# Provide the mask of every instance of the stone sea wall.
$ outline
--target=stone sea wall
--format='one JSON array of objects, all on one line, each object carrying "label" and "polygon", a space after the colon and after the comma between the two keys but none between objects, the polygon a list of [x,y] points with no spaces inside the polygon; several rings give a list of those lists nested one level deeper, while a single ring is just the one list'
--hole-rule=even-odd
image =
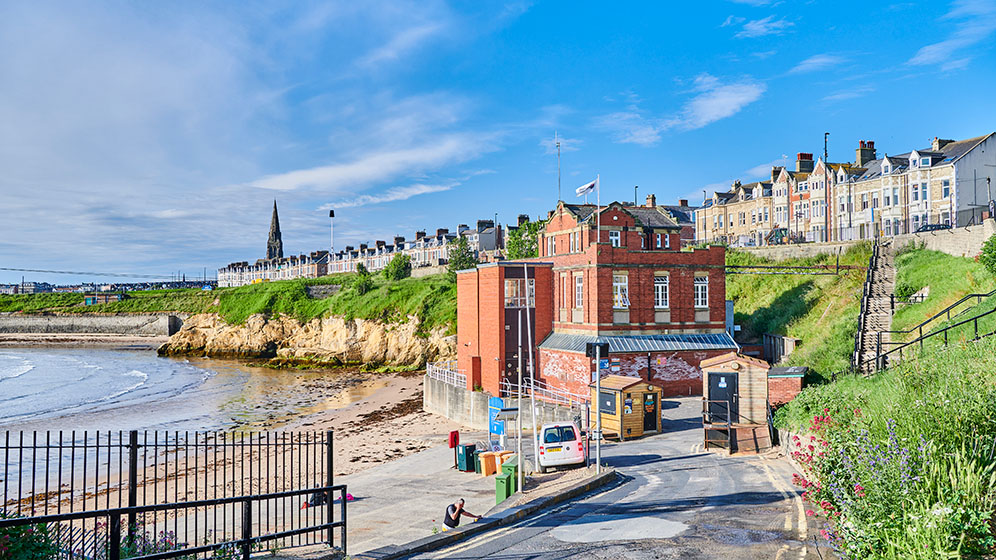
[{"label": "stone sea wall", "polygon": [[340,317],[317,318],[304,323],[286,316],[272,317],[253,315],[243,324],[235,325],[226,322],[216,314],[197,314],[186,319],[181,329],[170,338],[159,350],[160,355],[192,355],[217,357],[278,358],[290,361],[354,362],[395,366],[422,366],[428,361],[454,359],[456,354],[456,336],[448,336],[441,328],[427,334],[418,332],[418,321],[415,316],[402,323],[389,323],[360,319],[347,320]]},{"label": "stone sea wall", "polygon": [[167,314],[40,314],[0,313],[0,333],[7,334],[90,334],[144,336],[169,336],[178,331],[183,323],[182,316]]}]

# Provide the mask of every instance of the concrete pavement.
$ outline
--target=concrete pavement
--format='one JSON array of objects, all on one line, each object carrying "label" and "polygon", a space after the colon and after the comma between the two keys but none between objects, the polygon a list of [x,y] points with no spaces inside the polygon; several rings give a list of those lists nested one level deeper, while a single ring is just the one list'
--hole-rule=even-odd
[{"label": "concrete pavement", "polygon": [[[453,463],[453,451],[443,444],[354,474],[336,477],[335,484],[346,484],[348,492],[356,499],[348,504],[348,552],[352,554],[394,544],[402,544],[431,535],[434,527],[440,527],[446,506],[463,497],[468,511],[482,515],[495,504],[495,477],[482,478],[474,473],[463,473],[451,468]],[[486,438],[486,434],[461,433],[461,441],[467,443]]]},{"label": "concrete pavement", "polygon": [[420,559],[500,558],[504,560],[546,558],[618,558],[631,559],[664,558],[813,559],[834,557],[818,538],[818,530],[811,518],[806,518],[798,490],[791,485],[792,468],[786,460],[756,456],[733,457],[701,451],[702,436],[699,399],[665,400],[664,434],[602,447],[604,460],[627,477],[623,483],[610,490],[541,513],[528,519],[472,538],[434,552],[411,556]]}]

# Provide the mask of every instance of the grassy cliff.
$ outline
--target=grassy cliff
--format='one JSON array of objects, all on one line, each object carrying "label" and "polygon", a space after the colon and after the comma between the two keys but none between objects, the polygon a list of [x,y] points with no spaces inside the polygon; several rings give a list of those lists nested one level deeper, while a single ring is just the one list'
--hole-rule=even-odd
[{"label": "grassy cliff", "polygon": [[[373,275],[373,288],[362,294],[353,286],[356,276],[351,273],[309,280],[290,280],[206,291],[194,289],[133,292],[123,301],[84,307],[82,294],[0,295],[0,312],[116,313],[121,312],[157,312],[218,313],[227,321],[235,324],[244,322],[250,315],[258,313],[270,316],[281,314],[305,321],[328,314],[351,318],[373,319],[389,322],[404,321],[410,314],[419,317],[421,330],[426,331],[441,327],[455,333],[456,301],[456,286],[443,275],[389,281],[381,275]],[[323,299],[308,298],[306,287],[310,284],[333,284],[341,286],[338,293]]]},{"label": "grassy cliff", "polygon": [[[860,290],[865,277],[864,270],[851,270],[835,275],[768,274],[727,274],[727,298],[734,301],[735,323],[741,326],[743,339],[760,343],[764,333],[780,334],[802,339],[801,344],[785,362],[789,365],[805,365],[811,368],[814,381],[847,368],[852,353],[857,318],[860,307]],[[742,251],[730,250],[727,254],[727,265],[768,265],[775,264],[789,266],[834,265],[837,257],[828,255],[783,260],[776,263]],[[871,245],[861,244],[851,248],[840,256],[840,265],[866,266],[871,253]]]}]

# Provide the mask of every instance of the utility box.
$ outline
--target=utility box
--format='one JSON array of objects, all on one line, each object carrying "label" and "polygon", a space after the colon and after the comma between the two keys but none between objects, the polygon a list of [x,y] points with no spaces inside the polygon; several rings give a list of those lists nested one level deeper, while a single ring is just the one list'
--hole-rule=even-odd
[{"label": "utility box", "polygon": [[[603,434],[607,432],[615,435],[621,440],[661,431],[661,388],[636,377],[617,375],[610,375],[601,379],[600,386],[601,394],[597,394],[595,382],[590,385],[592,400],[601,412],[601,421]],[[596,407],[591,407],[590,412],[590,422],[593,427],[596,423]]]},{"label": "utility box", "polygon": [[511,492],[514,493],[520,490],[517,486],[518,482],[518,455],[514,455],[502,463],[501,469],[502,473],[510,475],[512,480],[511,487]]},{"label": "utility box", "polygon": [[729,451],[754,452],[769,448],[771,444],[769,419],[768,378],[769,364],[759,359],[732,352],[700,362],[703,373],[703,423],[706,448],[720,448]]},{"label": "utility box", "polygon": [[458,470],[465,472],[472,472],[475,470],[474,463],[474,453],[476,449],[476,445],[459,445],[456,447],[457,453],[457,462]]}]

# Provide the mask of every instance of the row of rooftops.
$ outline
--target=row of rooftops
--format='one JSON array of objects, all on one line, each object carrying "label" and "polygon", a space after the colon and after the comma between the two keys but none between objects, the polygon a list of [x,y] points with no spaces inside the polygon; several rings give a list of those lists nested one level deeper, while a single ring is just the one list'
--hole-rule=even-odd
[{"label": "row of rooftops", "polygon": [[[409,249],[439,247],[456,240],[459,236],[470,237],[477,235],[495,235],[495,225],[494,220],[478,220],[474,229],[465,224],[459,224],[455,232],[450,232],[449,228],[438,228],[433,235],[428,235],[425,230],[416,230],[414,240],[408,240],[403,236],[395,236],[392,244],[379,239],[372,244],[361,244],[357,247],[349,246],[333,254],[333,260],[347,260],[358,257],[392,253]],[[520,215],[520,224],[523,217]],[[527,215],[524,220],[529,220]]]},{"label": "row of rooftops", "polygon": [[319,250],[307,254],[293,255],[285,257],[270,259],[257,259],[252,265],[247,261],[241,261],[228,264],[225,268],[230,269],[245,268],[251,266],[259,267],[266,266],[274,267],[295,266],[305,264],[312,264],[327,260],[328,254],[328,250]]},{"label": "row of rooftops", "polygon": [[[694,211],[698,208],[689,205],[687,199],[680,199],[678,205],[657,205],[655,195],[651,194],[646,197],[645,205],[638,205],[629,201],[621,202],[617,201],[602,206],[600,212],[603,213],[614,207],[618,208],[632,215],[639,226],[650,228],[670,228],[674,229],[694,225]],[[571,204],[562,202],[563,208],[574,216],[579,223],[591,221],[595,221],[597,205],[593,204]],[[548,218],[555,214],[557,210],[551,210],[548,214]]]},{"label": "row of rooftops", "polygon": [[[935,137],[930,148],[914,150],[893,156],[886,154],[878,159],[874,141],[859,140],[854,163],[828,163],[828,171],[833,173],[838,182],[860,182],[876,179],[886,175],[901,174],[911,170],[923,169],[952,164],[964,156],[974,148],[996,133],[992,133],[964,140],[949,140]],[[773,166],[771,180],[743,184],[738,180],[734,182],[729,191],[715,192],[713,199],[705,199],[702,206],[707,208],[715,204],[723,205],[735,200],[753,200],[759,187],[763,197],[771,196],[773,186],[783,171],[797,183],[807,180],[817,165],[812,153],[801,152],[797,154],[795,171],[779,166]]]}]

